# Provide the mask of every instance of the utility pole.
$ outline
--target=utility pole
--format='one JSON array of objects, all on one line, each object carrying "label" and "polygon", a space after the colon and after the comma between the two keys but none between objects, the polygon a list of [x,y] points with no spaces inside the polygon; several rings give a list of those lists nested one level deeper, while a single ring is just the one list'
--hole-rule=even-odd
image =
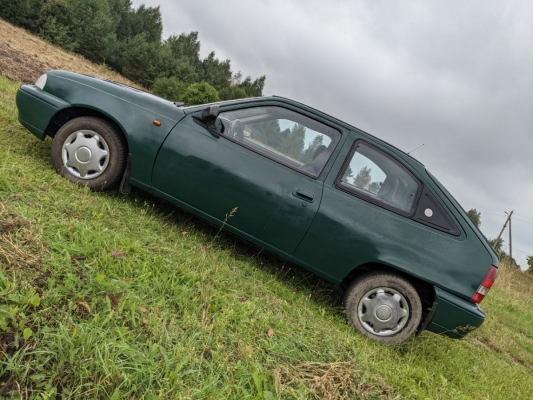
[{"label": "utility pole", "polygon": [[497,244],[502,235],[504,230],[506,227],[508,222],[509,222],[512,215],[514,211],[511,211],[508,215],[508,217],[505,222],[497,238],[496,239],[495,243]]},{"label": "utility pole", "polygon": [[509,218],[509,253],[511,265],[513,265],[512,250],[512,234],[511,223],[512,221],[510,215]]}]

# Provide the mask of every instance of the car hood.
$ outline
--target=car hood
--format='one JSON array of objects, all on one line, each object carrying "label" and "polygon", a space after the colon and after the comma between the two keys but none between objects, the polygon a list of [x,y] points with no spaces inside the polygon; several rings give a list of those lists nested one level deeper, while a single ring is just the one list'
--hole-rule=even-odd
[{"label": "car hood", "polygon": [[92,76],[79,74],[65,71],[47,71],[48,82],[44,90],[66,100],[71,96],[67,93],[71,90],[76,90],[73,85],[77,86],[81,85],[105,92],[121,99],[138,105],[176,121],[182,118],[184,114],[174,103],[142,90],[123,84],[113,81]]}]

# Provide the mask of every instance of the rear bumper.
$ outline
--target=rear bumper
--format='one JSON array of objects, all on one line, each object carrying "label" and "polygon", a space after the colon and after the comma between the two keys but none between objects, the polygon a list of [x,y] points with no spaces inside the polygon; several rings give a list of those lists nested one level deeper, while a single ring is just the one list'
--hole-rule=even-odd
[{"label": "rear bumper", "polygon": [[466,301],[439,288],[435,288],[435,299],[433,316],[429,324],[426,329],[430,331],[448,336],[452,338],[461,338],[465,336],[470,332],[480,326],[485,321],[485,314],[476,304]]},{"label": "rear bumper", "polygon": [[33,85],[24,85],[19,88],[16,97],[16,102],[19,113],[19,120],[21,124],[37,137],[42,140],[46,137],[46,130],[53,116],[59,111],[70,106],[70,104],[44,91],[42,91]]}]

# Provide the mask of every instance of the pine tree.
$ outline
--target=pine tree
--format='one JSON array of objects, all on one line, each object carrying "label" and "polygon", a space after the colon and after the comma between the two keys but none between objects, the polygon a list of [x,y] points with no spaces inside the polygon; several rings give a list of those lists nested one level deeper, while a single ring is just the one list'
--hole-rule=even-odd
[{"label": "pine tree", "polygon": [[291,129],[289,134],[286,134],[280,146],[279,151],[288,156],[297,160],[301,160],[305,142],[305,137],[306,127],[303,125],[295,123]]},{"label": "pine tree", "polygon": [[373,194],[378,194],[379,191],[382,185],[382,182],[381,182],[373,181],[375,182],[371,182],[368,188],[369,191]]},{"label": "pine tree", "polygon": [[308,163],[313,161],[313,157],[318,147],[322,145],[323,143],[323,135],[319,134],[318,133],[313,139],[306,150],[305,151],[303,157],[305,162]]},{"label": "pine tree", "polygon": [[248,97],[248,96],[244,89],[241,88],[236,86],[228,86],[219,91],[219,95],[221,100],[228,100],[239,99]]},{"label": "pine tree", "polygon": [[354,185],[359,188],[363,189],[367,189],[371,181],[371,168],[370,168],[366,166],[361,169],[357,175],[354,180]]},{"label": "pine tree", "polygon": [[215,58],[215,53],[213,50],[208,56],[208,57],[201,61],[198,66],[199,70],[199,79],[207,82],[216,89],[220,91],[228,87],[232,77],[232,74],[230,64],[230,60],[221,61]]}]

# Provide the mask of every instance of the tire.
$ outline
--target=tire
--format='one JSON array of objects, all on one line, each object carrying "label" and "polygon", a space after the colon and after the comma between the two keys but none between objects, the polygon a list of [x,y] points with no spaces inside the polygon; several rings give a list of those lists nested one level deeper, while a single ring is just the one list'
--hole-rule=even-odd
[{"label": "tire", "polygon": [[422,306],[420,298],[416,290],[411,283],[401,276],[385,272],[373,272],[358,278],[351,283],[346,290],[344,300],[348,323],[359,333],[384,345],[397,345],[407,340],[417,329],[420,323],[422,315]]},{"label": "tire", "polygon": [[64,177],[81,186],[86,186],[95,191],[102,191],[114,188],[120,182],[125,170],[127,158],[127,145],[121,132],[107,121],[94,117],[80,117],[69,121],[61,127],[53,138],[51,152],[53,165],[57,172]]}]

